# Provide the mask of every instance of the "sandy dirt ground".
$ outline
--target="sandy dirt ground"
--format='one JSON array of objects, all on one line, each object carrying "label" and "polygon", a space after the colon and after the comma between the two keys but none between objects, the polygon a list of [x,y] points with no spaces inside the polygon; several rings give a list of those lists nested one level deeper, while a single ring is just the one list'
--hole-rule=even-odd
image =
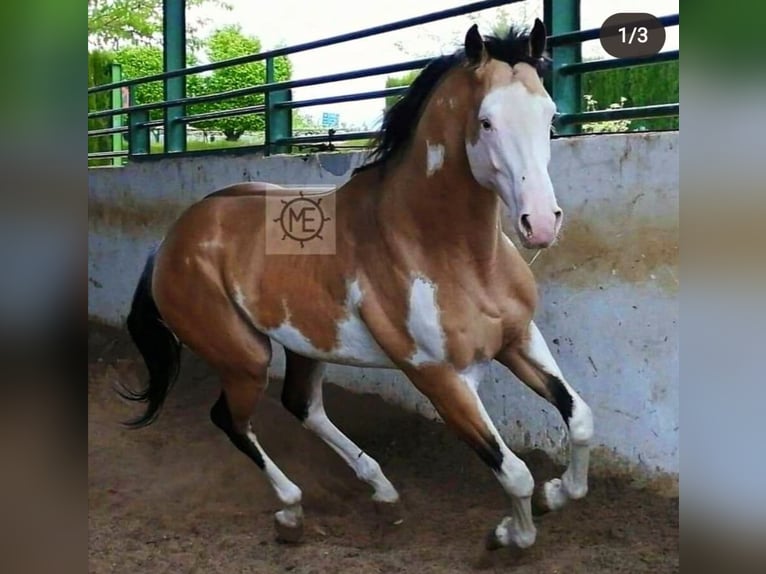
[{"label": "sandy dirt ground", "polygon": [[[403,523],[395,527],[380,519],[370,498],[371,492],[331,450],[297,423],[278,403],[279,381],[274,381],[257,410],[253,425],[265,450],[304,491],[305,537],[298,546],[276,542],[272,515],[280,506],[261,472],[209,422],[208,411],[220,392],[214,373],[187,352],[180,377],[158,422],[146,429],[131,432],[118,424],[138,411],[117,397],[111,387],[119,379],[136,386],[144,375],[143,365],[122,332],[91,325],[89,336],[89,567],[90,573],[262,573],[327,574],[508,572],[561,574],[678,573],[678,500],[633,487],[625,477],[593,477],[589,496],[557,513],[537,518],[538,538],[533,549],[484,551],[484,536],[502,517],[509,506],[502,489],[478,457],[442,426],[388,405],[372,395],[354,395],[329,384],[325,386],[326,409],[338,426],[377,460],[401,494]],[[538,480],[559,471],[545,456],[535,452],[523,455]]]}]

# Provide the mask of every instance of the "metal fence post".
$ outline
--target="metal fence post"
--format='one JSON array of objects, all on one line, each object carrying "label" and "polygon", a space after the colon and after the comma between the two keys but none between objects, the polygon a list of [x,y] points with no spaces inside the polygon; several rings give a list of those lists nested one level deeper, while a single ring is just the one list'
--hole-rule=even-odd
[{"label": "metal fence post", "polygon": [[[581,109],[581,83],[579,74],[564,75],[560,73],[561,66],[581,62],[581,44],[577,42],[569,45],[556,47],[551,49],[551,54],[553,62],[551,77],[548,88],[549,92],[556,103],[559,113],[565,114],[578,113]],[[549,35],[555,35],[578,31],[580,27],[580,0],[544,0],[544,20]],[[563,135],[570,135],[579,133],[579,125],[571,124],[557,127],[557,133]]]},{"label": "metal fence post", "polygon": [[[285,153],[290,153],[291,146],[279,145],[274,144],[280,139],[292,137],[292,108],[278,108],[276,104],[291,100],[291,90],[287,90],[280,90],[270,91],[265,94],[265,133],[266,155]],[[270,84],[276,81],[274,58],[266,58],[266,83]]]},{"label": "metal fence post", "polygon": [[[149,120],[149,114],[148,110],[135,110],[128,113],[128,126],[129,152],[130,156],[148,154],[150,150],[150,135],[149,128],[145,125]],[[136,100],[135,96],[136,86],[130,86],[129,91],[129,102],[133,104]]]},{"label": "metal fence post", "polygon": [[[186,68],[186,36],[185,20],[186,0],[163,0],[163,52],[164,72]],[[182,152],[186,150],[186,123],[181,119],[185,114],[185,106],[179,105],[166,108],[164,116],[164,147],[165,153],[176,152]],[[186,76],[179,76],[164,79],[164,101],[186,98]]]},{"label": "metal fence post", "polygon": [[[124,106],[122,95],[122,88],[111,89],[111,109],[118,110]],[[123,133],[115,133],[111,135],[112,145],[112,152],[118,152],[124,150],[123,141]],[[111,66],[111,82],[116,83],[122,81],[122,68],[120,64],[114,63]],[[119,128],[123,127],[123,114],[111,115],[111,128]],[[112,157],[112,166],[122,166],[124,163],[124,158],[120,156]]]}]

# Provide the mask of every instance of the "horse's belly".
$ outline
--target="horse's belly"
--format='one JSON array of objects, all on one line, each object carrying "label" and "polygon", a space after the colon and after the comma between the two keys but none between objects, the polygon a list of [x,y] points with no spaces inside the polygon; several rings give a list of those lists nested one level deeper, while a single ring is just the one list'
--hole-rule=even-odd
[{"label": "horse's belly", "polygon": [[264,331],[268,336],[288,349],[300,355],[327,362],[361,367],[376,368],[395,368],[394,364],[380,347],[356,312],[352,311],[337,327],[336,345],[329,351],[317,348],[308,338],[290,323],[284,323],[276,328]]}]

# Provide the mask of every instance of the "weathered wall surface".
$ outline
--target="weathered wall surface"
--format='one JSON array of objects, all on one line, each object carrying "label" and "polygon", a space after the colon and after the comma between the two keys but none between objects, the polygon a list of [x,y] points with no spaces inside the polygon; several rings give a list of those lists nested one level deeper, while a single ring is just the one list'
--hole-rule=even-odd
[{"label": "weathered wall surface", "polygon": [[[536,319],[565,375],[592,406],[596,421],[596,462],[610,466],[626,464],[633,470],[650,474],[678,472],[678,355],[677,348],[678,240],[678,132],[655,134],[607,135],[560,139],[553,142],[551,172],[558,199],[565,213],[564,232],[557,246],[540,254],[532,267],[540,283],[541,303]],[[89,313],[93,318],[119,326],[125,320],[133,290],[148,251],[183,208],[213,190],[239,181],[262,180],[283,184],[342,184],[363,160],[362,153],[254,158],[249,156],[189,158],[134,163],[124,168],[89,171]],[[565,433],[557,412],[525,388],[499,364],[479,390],[498,428],[513,447],[534,446],[560,456]],[[371,392],[432,417],[432,409],[399,372],[331,366],[328,379],[359,392]],[[277,373],[284,366],[281,350],[274,361]]]}]

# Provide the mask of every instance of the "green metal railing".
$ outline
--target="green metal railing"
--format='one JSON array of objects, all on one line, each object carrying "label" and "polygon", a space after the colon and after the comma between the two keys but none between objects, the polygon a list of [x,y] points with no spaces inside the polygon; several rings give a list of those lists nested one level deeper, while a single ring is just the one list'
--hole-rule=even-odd
[{"label": "green metal railing", "polygon": [[[334,74],[277,82],[273,66],[277,57],[347,42],[514,3],[522,0],[485,0],[324,39],[194,67],[185,67],[185,0],[164,0],[164,73],[131,80],[121,80],[88,89],[88,93],[112,92],[112,109],[90,111],[87,118],[112,118],[112,128],[89,130],[88,137],[109,137],[121,143],[110,152],[89,153],[89,158],[115,158],[115,164],[120,164],[126,155],[133,159],[190,153],[239,153],[257,151],[269,154],[290,152],[291,147],[328,142],[328,135],[296,136],[292,133],[292,110],[297,108],[381,98],[403,94],[408,87],[399,87],[294,101],[291,91],[296,88],[420,69],[431,60],[426,58]],[[611,120],[678,116],[679,103],[581,112],[580,79],[583,73],[595,71],[678,60],[678,51],[663,52],[652,57],[581,62],[581,42],[598,38],[599,29],[580,30],[580,0],[544,0],[544,12],[553,64],[553,69],[547,86],[559,109],[557,131],[559,135],[577,134],[579,124]],[[186,152],[187,126],[203,121],[246,114],[263,114],[265,121],[265,140],[263,144]],[[258,61],[266,62],[266,83],[245,88],[190,97],[186,97],[186,78],[191,75]],[[252,94],[263,94],[265,103],[218,111],[192,114],[186,112],[194,104],[223,101]],[[136,86],[162,80],[164,87],[164,101],[135,105]],[[150,129],[160,127],[164,129],[164,154],[150,153]],[[333,133],[332,142],[372,138],[377,132]],[[678,26],[678,14],[659,18],[665,26]],[[163,119],[149,120],[152,110],[163,110]],[[122,92],[126,87],[129,92],[129,106],[122,106]],[[124,133],[128,139],[128,150],[120,149]],[[121,123],[122,116],[127,116],[127,126]]]}]

